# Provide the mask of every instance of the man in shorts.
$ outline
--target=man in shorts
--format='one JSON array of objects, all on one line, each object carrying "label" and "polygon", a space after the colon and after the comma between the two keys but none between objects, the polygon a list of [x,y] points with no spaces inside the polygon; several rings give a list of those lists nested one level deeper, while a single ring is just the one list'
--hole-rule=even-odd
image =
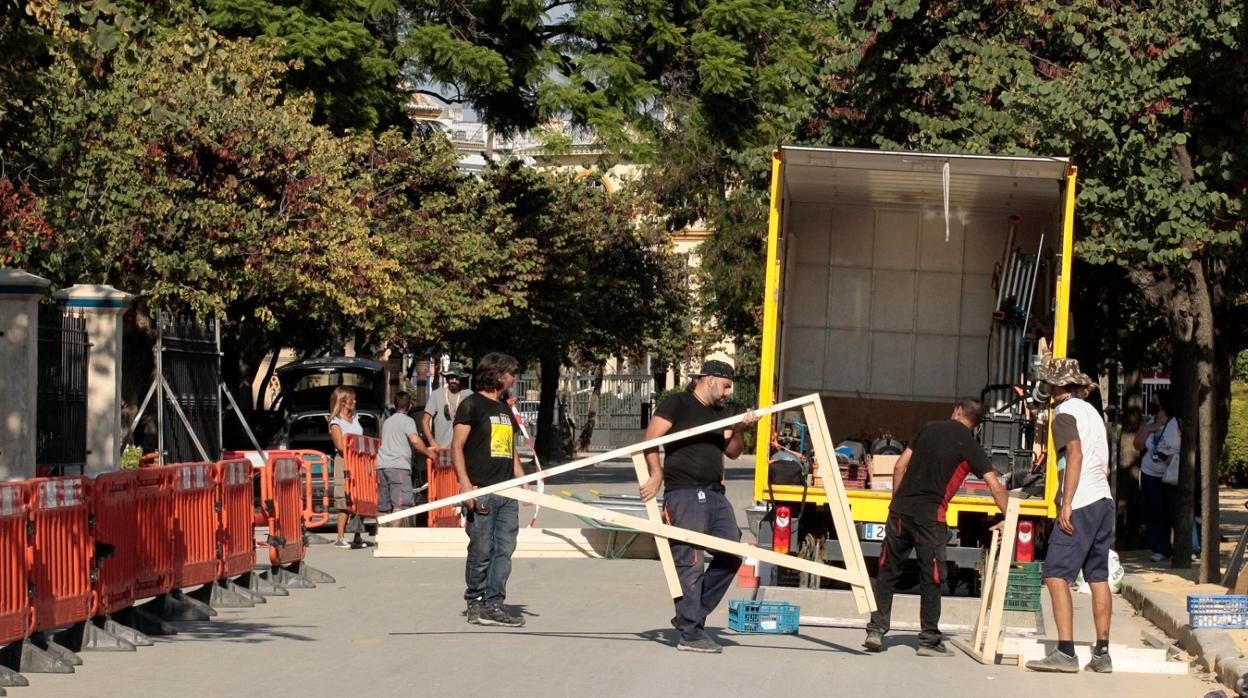
[{"label": "man in shorts", "polygon": [[378,512],[382,515],[413,506],[415,502],[413,489],[412,470],[413,450],[428,458],[433,455],[419,436],[415,422],[409,414],[412,404],[411,396],[405,392],[399,392],[394,399],[394,413],[383,422],[380,437],[381,442],[377,457],[376,468],[378,491]]},{"label": "man in shorts", "polygon": [[1112,663],[1108,650],[1112,600],[1108,579],[1108,554],[1111,546],[1115,513],[1112,494],[1107,477],[1109,451],[1105,426],[1099,414],[1084,398],[1094,383],[1080,368],[1076,359],[1049,358],[1041,366],[1037,376],[1048,384],[1053,404],[1052,441],[1058,452],[1061,483],[1059,516],[1050,537],[1044,567],[1044,581],[1050,595],[1059,639],[1057,648],[1043,659],[1027,662],[1026,668],[1033,671],[1075,673],[1080,670],[1074,647],[1071,587],[1080,571],[1091,588],[1096,642],[1087,670],[1102,673],[1112,673]]}]

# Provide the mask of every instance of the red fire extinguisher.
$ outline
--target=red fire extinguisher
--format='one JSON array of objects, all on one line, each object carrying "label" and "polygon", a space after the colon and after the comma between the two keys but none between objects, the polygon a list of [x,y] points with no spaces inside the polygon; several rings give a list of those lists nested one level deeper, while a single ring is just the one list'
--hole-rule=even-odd
[{"label": "red fire extinguisher", "polygon": [[790,507],[786,506],[778,506],[776,509],[773,531],[773,551],[786,554],[790,551],[792,524]]},{"label": "red fire extinguisher", "polygon": [[1023,520],[1018,523],[1017,536],[1015,548],[1015,560],[1018,562],[1030,562],[1034,561],[1034,523],[1031,521]]}]

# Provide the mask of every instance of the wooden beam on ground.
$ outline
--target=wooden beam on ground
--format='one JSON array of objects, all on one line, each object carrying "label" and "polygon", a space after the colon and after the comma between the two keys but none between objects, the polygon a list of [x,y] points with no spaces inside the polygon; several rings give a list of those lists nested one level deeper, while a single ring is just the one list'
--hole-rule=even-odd
[{"label": "wooden beam on ground", "polygon": [[[611,524],[630,528],[673,540],[677,540],[711,550],[752,558],[779,566],[842,582],[870,590],[870,580],[866,575],[827,565],[717,537],[643,519],[549,495],[541,494],[519,487],[514,487],[497,493],[503,496]],[[871,610],[873,603],[863,603],[863,598],[874,600],[868,592],[862,597],[856,594],[855,598],[860,614]]]},{"label": "wooden beam on ground", "polygon": [[[683,597],[683,592],[675,566],[669,542],[666,538],[655,537],[654,541],[670,594],[673,599]],[[643,451],[633,454],[632,460],[639,485],[644,484],[649,478],[649,472]],[[648,519],[655,523],[663,523],[657,503],[653,498],[644,503]]]},{"label": "wooden beam on ground", "polygon": [[[544,558],[607,559],[611,531],[587,527],[579,528],[521,528],[518,534],[516,550],[513,557],[519,559]],[[374,557],[409,558],[465,558],[469,539],[466,530],[459,528],[436,528],[414,527],[407,528],[383,527],[376,533],[377,546],[374,551]],[[637,536],[626,549],[625,559],[658,559],[652,535],[615,532],[614,545],[619,548],[633,536]]]},{"label": "wooden beam on ground", "polygon": [[[631,458],[632,454],[705,433],[726,430],[742,420],[745,415],[736,415],[697,427],[665,435],[661,437],[604,453],[597,454],[575,461],[488,486],[479,488],[378,517],[378,523],[387,523],[444,507],[452,506],[485,494],[494,494],[506,489],[546,479],[595,464],[619,458]],[[813,394],[755,410],[756,415],[761,416],[803,407],[819,400],[818,396]],[[826,431],[826,423],[818,425]]]}]

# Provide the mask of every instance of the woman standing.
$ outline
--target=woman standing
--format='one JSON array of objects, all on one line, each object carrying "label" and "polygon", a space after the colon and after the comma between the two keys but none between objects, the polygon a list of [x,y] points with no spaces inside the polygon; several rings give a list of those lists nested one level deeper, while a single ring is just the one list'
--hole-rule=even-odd
[{"label": "woman standing", "polygon": [[359,532],[355,533],[355,539],[351,544],[344,541],[348,517],[346,510],[347,505],[345,493],[345,440],[347,435],[363,436],[363,428],[355,411],[356,394],[353,388],[340,386],[333,391],[330,399],[329,430],[335,451],[333,478],[333,506],[339,510],[335,547],[365,548]]},{"label": "woman standing", "polygon": [[1164,477],[1172,457],[1176,457],[1180,450],[1180,425],[1173,412],[1170,396],[1167,391],[1157,391],[1150,402],[1151,421],[1139,429],[1134,438],[1134,446],[1141,454],[1141,492],[1148,540],[1152,552],[1151,561],[1158,562],[1171,557],[1173,551],[1171,538],[1175,522],[1177,495],[1177,484],[1165,482]]}]

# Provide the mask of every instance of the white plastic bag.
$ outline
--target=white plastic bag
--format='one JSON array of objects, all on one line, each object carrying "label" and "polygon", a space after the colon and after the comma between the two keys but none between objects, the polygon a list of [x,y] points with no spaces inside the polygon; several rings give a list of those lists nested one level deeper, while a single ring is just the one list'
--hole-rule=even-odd
[{"label": "white plastic bag", "polygon": [[[1125,571],[1120,562],[1119,557],[1116,551],[1110,550],[1108,556],[1108,577],[1107,581],[1112,593],[1119,593],[1121,592]],[[1076,590],[1078,593],[1091,594],[1091,588],[1085,580],[1081,570],[1076,579]]]}]

